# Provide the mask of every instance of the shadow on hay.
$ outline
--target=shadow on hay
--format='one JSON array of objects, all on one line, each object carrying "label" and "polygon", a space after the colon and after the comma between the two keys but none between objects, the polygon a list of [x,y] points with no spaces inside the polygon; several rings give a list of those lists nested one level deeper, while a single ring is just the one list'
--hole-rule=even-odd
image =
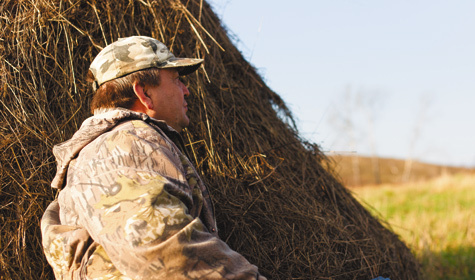
[{"label": "shadow on hay", "polygon": [[420,274],[418,265],[408,248],[390,231],[368,213],[335,178],[326,168],[328,161],[318,147],[299,138],[290,112],[280,97],[267,87],[255,70],[234,46],[217,17],[206,2],[198,0],[167,0],[115,1],[4,0],[0,5],[0,66],[1,70],[0,133],[0,160],[1,206],[0,210],[1,246],[0,264],[2,279],[52,279],[53,275],[43,256],[40,244],[39,219],[46,206],[57,194],[50,189],[49,184],[55,172],[55,163],[51,152],[52,146],[69,138],[89,114],[88,106],[92,92],[83,79],[91,61],[102,47],[120,37],[140,34],[154,37],[164,42],[178,56],[205,58],[205,66],[188,79],[191,96],[189,103],[192,126],[183,134],[190,155],[207,183],[214,198],[221,237],[233,248],[244,255],[271,279],[370,279],[380,275],[394,279],[417,279]]}]

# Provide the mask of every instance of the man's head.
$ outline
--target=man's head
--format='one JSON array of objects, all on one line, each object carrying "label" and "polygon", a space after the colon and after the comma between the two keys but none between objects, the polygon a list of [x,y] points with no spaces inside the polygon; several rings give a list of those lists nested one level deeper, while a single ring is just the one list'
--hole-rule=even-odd
[{"label": "man's head", "polygon": [[[164,120],[177,130],[184,128],[173,126],[174,121],[163,118],[164,111],[168,110],[173,99],[167,91],[174,92],[178,95],[180,91],[183,98],[190,94],[178,77],[192,73],[203,63],[203,59],[181,58],[176,58],[167,48],[164,44],[153,38],[142,36],[134,36],[121,39],[105,47],[96,57],[92,63],[88,75],[88,80],[92,82],[96,91],[91,104],[91,109],[94,113],[95,109],[105,108],[122,107],[146,113],[153,117]],[[187,110],[186,102],[182,101],[182,108],[174,108],[179,111]],[[169,82],[172,76],[177,81],[175,88]],[[170,98],[159,98],[150,94],[159,94],[166,95]]]},{"label": "man's head", "polygon": [[160,69],[160,85],[142,85],[136,82],[133,85],[133,89],[138,99],[130,109],[139,112],[145,113],[153,118],[166,121],[166,123],[177,131],[180,131],[189,125],[189,119],[186,114],[188,110],[188,105],[185,99],[189,94],[187,87],[183,83],[177,70],[171,69]]}]

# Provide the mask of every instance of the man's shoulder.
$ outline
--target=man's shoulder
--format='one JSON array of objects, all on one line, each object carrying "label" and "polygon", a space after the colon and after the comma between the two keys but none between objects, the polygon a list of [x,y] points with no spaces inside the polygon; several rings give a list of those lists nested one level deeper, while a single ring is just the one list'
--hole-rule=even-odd
[{"label": "man's shoulder", "polygon": [[110,131],[104,134],[104,137],[109,138],[114,138],[120,135],[128,136],[128,137],[146,140],[157,139],[163,138],[163,133],[159,127],[153,125],[146,121],[137,119],[133,119],[131,120],[126,120],[119,124]]},{"label": "man's shoulder", "polygon": [[135,132],[133,131],[156,133],[156,129],[155,129],[149,124],[146,121],[138,119],[132,119],[130,120],[124,120],[111,130],[112,133],[121,132],[119,131],[126,132]]},{"label": "man's shoulder", "polygon": [[99,157],[100,154],[110,154],[110,152],[119,149],[125,151],[133,152],[139,150],[145,150],[149,151],[158,149],[163,150],[163,149],[176,151],[175,150],[173,143],[163,131],[161,128],[144,120],[136,119],[129,120],[125,120],[110,130],[101,135],[87,146],[84,151],[92,157]]},{"label": "man's shoulder", "polygon": [[102,130],[101,134],[87,145],[81,152],[80,157],[92,160],[108,156],[112,154],[116,155],[122,153],[132,153],[137,154],[145,151],[164,150],[168,150],[175,151],[173,142],[167,134],[167,127],[166,123],[150,118],[143,114],[124,109],[122,110],[110,110],[95,116],[95,120],[104,120],[97,123],[113,123],[108,129]]}]

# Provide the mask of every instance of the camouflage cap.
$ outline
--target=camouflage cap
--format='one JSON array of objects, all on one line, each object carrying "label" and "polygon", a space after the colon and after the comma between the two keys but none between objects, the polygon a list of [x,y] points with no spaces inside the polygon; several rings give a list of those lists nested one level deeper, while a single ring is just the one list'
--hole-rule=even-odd
[{"label": "camouflage cap", "polygon": [[91,64],[90,69],[95,79],[95,86],[98,87],[108,81],[124,76],[133,72],[149,68],[178,68],[179,75],[187,75],[197,70],[203,61],[203,59],[185,58],[176,58],[163,43],[153,38],[145,36],[131,36],[133,37],[121,38],[115,42],[105,47],[96,57]]}]

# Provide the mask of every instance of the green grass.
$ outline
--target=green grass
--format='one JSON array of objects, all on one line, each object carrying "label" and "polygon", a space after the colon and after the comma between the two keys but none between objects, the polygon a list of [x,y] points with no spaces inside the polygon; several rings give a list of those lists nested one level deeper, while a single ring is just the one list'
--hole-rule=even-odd
[{"label": "green grass", "polygon": [[458,174],[457,175],[441,177],[427,182],[398,185],[369,186],[352,189],[356,197],[362,201],[374,215],[378,216],[389,223],[392,228],[411,249],[420,262],[426,279],[475,279],[475,175]]}]

